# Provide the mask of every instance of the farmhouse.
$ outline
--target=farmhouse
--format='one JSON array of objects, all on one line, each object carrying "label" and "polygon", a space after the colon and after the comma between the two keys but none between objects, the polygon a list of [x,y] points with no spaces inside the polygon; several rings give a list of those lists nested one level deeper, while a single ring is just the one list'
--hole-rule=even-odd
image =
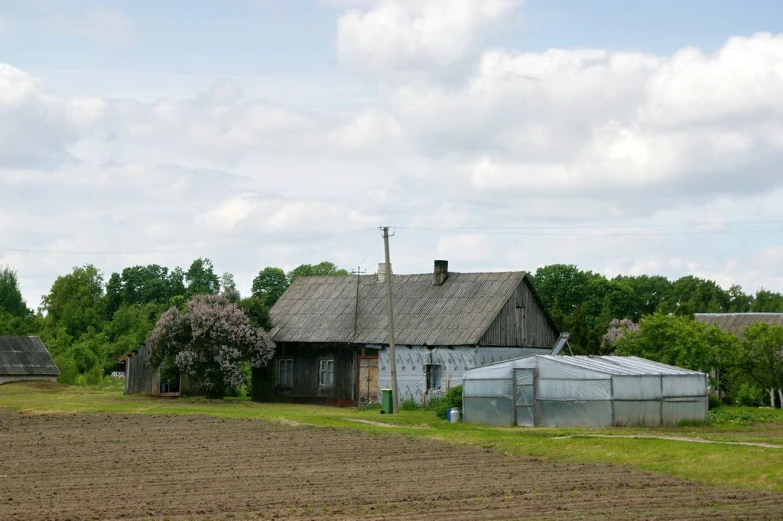
[{"label": "farmhouse", "polygon": [[0,336],[0,384],[18,381],[50,381],[55,382],[60,373],[40,338],[32,336]]},{"label": "farmhouse", "polygon": [[[473,273],[449,273],[447,261],[435,261],[434,273],[392,276],[397,375],[399,398],[421,402],[462,383],[462,374],[468,368],[526,355],[550,353],[559,333],[525,272]],[[270,333],[277,346],[275,358],[267,367],[253,371],[252,395],[255,401],[286,401],[349,405],[365,400],[376,401],[380,389],[391,385],[386,288],[386,265],[380,264],[378,275],[300,277],[295,280],[269,312],[273,327]]]},{"label": "farmhouse", "polygon": [[634,357],[606,356],[557,356],[539,355],[507,361],[469,370],[464,374],[463,397],[464,418],[466,422],[508,426],[588,427],[673,425],[680,421],[706,421],[708,410],[707,392],[708,379],[706,374]]},{"label": "farmhouse", "polygon": [[695,320],[709,325],[713,325],[726,332],[734,333],[738,338],[741,336],[745,328],[756,323],[766,323],[772,325],[783,325],[783,313],[698,313],[694,315]]}]

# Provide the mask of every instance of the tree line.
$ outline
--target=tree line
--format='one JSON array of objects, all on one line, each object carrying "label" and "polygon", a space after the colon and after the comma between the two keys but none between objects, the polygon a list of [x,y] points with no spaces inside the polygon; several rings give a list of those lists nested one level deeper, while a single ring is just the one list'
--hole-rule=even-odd
[{"label": "tree line", "polygon": [[254,327],[269,330],[269,309],[295,278],[306,275],[346,275],[347,271],[330,262],[303,264],[288,272],[276,267],[266,267],[254,278],[250,296],[241,296],[231,273],[218,274],[209,258],[198,258],[192,262],[187,270],[177,267],[171,269],[156,264],[132,266],[111,274],[107,281],[100,269],[91,264],[74,267],[70,273],[57,277],[48,293],[44,295],[37,310],[31,309],[23,299],[19,286],[17,272],[9,266],[0,266],[0,335],[35,335],[41,338],[49,350],[62,374],[60,382],[73,383],[81,378],[87,383],[97,383],[104,374],[121,368],[120,359],[144,343],[166,311],[174,309],[185,314],[189,302],[199,295],[221,295],[240,309]]},{"label": "tree line", "polygon": [[[695,313],[737,312],[783,312],[783,295],[762,288],[748,295],[736,284],[725,290],[714,281],[687,275],[675,280],[653,275],[607,277],[569,265],[556,264],[540,268],[530,276],[536,289],[560,330],[571,332],[571,347],[573,354],[632,354],[667,363],[713,373],[713,383],[727,400],[756,404],[764,400],[764,389],[774,397],[777,388],[781,403],[783,383],[783,328],[766,327],[749,328],[741,340],[692,320]],[[57,277],[36,311],[29,308],[22,298],[15,270],[0,266],[0,334],[29,334],[41,336],[63,374],[61,380],[68,384],[81,377],[93,382],[117,366],[119,360],[145,342],[166,311],[175,310],[187,321],[188,313],[218,303],[200,302],[190,311],[187,306],[199,295],[219,295],[242,311],[253,327],[270,330],[269,310],[296,277],[311,275],[345,275],[349,272],[328,261],[313,265],[305,263],[288,272],[278,267],[263,267],[252,281],[251,295],[241,296],[231,273],[217,274],[210,259],[198,258],[186,270],[153,264],[128,267],[105,278],[102,272],[91,264],[75,267],[70,273]]]}]

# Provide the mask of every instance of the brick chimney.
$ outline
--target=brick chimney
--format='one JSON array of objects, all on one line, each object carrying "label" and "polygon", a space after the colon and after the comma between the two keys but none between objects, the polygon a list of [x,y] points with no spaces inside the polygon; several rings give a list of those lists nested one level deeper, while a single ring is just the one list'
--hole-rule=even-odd
[{"label": "brick chimney", "polygon": [[386,263],[379,263],[378,266],[377,278],[378,282],[385,282],[386,277],[387,273],[391,274],[391,266],[390,264],[387,271],[387,267]]},{"label": "brick chimney", "polygon": [[435,260],[434,263],[433,281],[433,285],[440,286],[447,280],[448,276],[448,260]]}]

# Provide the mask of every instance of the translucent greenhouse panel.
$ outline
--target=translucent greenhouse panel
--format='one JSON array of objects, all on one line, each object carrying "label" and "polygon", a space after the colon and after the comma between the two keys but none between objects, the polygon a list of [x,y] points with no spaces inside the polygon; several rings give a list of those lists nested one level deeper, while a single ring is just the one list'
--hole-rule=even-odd
[{"label": "translucent greenhouse panel", "polygon": [[705,374],[695,374],[691,375],[663,375],[662,379],[663,397],[704,397],[706,400],[708,380]]},{"label": "translucent greenhouse panel", "polygon": [[536,390],[537,399],[552,400],[609,400],[611,397],[611,384],[610,380],[580,380],[546,379],[539,377],[537,381]]},{"label": "translucent greenhouse panel", "polygon": [[511,426],[514,424],[512,399],[508,398],[487,398],[465,397],[463,400],[463,418],[465,422],[501,426]]},{"label": "translucent greenhouse panel", "polygon": [[657,426],[661,425],[661,413],[662,401],[648,400],[650,401],[614,401],[614,424],[618,426]]},{"label": "translucent greenhouse panel", "polygon": [[533,385],[534,381],[534,376],[532,370],[524,370],[518,369],[514,371],[515,385]]},{"label": "translucent greenhouse panel", "polygon": [[535,425],[534,407],[530,406],[516,406],[516,426],[524,426],[531,427]]},{"label": "translucent greenhouse panel", "polygon": [[661,375],[652,375],[622,376],[616,375],[612,377],[613,393],[613,398],[621,400],[659,400],[662,398]]},{"label": "translucent greenhouse panel", "polygon": [[[538,357],[538,374],[539,378],[556,379],[610,379],[610,374],[602,373],[588,369],[572,365],[562,361],[548,359],[542,357]],[[566,359],[569,357],[552,357]]]},{"label": "translucent greenhouse panel", "polygon": [[684,400],[668,399],[663,402],[662,409],[662,423],[665,425],[674,425],[681,421],[707,421],[708,415],[708,405],[706,396],[702,399],[697,399],[691,398]]},{"label": "translucent greenhouse panel", "polygon": [[511,399],[512,395],[512,381],[509,377],[508,379],[496,380],[482,379],[484,380],[463,380],[463,397],[503,397]]},{"label": "translucent greenhouse panel", "polygon": [[527,385],[523,386],[515,386],[515,404],[519,406],[529,406],[534,405],[534,393],[532,385]]},{"label": "translucent greenhouse panel", "polygon": [[612,409],[611,402],[607,400],[601,401],[546,401],[538,399],[537,402],[538,426],[561,427],[603,427],[612,425]]},{"label": "translucent greenhouse panel", "polygon": [[463,380],[497,379],[509,378],[510,379],[512,375],[512,367],[510,362],[469,369],[463,373]]}]

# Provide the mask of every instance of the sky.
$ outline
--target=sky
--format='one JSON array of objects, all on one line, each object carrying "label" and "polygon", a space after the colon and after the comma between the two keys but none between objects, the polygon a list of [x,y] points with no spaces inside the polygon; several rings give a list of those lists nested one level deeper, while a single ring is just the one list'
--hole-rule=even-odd
[{"label": "sky", "polygon": [[396,273],[431,272],[433,259],[448,259],[452,272],[529,270],[557,262],[611,276],[622,274],[696,275],[754,292],[759,288],[783,291],[783,5],[775,0],[666,0],[634,3],[617,0],[93,0],[0,0],[0,263],[16,269],[27,305],[36,308],[55,280],[77,266],[92,262],[107,276],[128,266],[153,263],[186,268],[197,257],[210,257],[219,273],[233,272],[241,292],[248,295],[253,277],[265,266],[292,267],[329,260],[344,268],[373,272],[384,258],[380,226],[391,226],[391,261]]}]

